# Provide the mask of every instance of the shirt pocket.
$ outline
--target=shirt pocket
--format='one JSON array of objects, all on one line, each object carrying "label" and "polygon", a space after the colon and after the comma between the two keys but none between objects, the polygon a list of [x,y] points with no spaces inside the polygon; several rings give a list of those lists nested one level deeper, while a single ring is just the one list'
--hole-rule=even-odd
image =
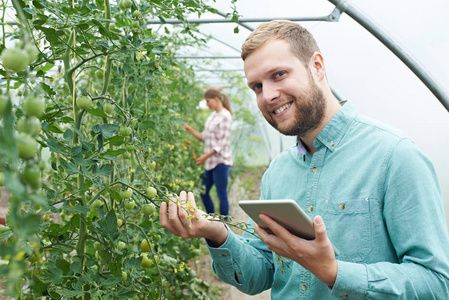
[{"label": "shirt pocket", "polygon": [[350,262],[359,262],[363,261],[372,249],[372,241],[370,219],[370,198],[361,198],[359,199],[333,200],[325,200],[326,205],[325,214],[323,217],[330,240],[341,253],[336,259]]}]

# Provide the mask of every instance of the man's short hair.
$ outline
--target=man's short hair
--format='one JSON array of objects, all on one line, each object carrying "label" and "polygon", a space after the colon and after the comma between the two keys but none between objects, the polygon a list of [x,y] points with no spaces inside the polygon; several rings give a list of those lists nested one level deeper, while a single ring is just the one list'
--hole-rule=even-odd
[{"label": "man's short hair", "polygon": [[277,39],[284,40],[290,44],[292,53],[297,56],[303,64],[307,66],[314,52],[321,52],[314,37],[309,31],[300,25],[291,21],[285,20],[275,20],[268,22],[262,24],[249,35],[242,46],[242,51],[241,56],[243,60],[255,50],[261,46],[267,41],[271,39]]}]

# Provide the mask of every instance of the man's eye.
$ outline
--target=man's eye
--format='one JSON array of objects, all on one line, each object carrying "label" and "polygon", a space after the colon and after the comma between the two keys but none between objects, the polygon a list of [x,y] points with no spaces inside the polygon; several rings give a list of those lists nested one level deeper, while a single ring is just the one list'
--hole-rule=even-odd
[{"label": "man's eye", "polygon": [[283,71],[276,73],[275,76],[277,78],[281,77],[287,73]]},{"label": "man's eye", "polygon": [[262,84],[256,84],[253,86],[253,90],[256,92],[262,88]]}]

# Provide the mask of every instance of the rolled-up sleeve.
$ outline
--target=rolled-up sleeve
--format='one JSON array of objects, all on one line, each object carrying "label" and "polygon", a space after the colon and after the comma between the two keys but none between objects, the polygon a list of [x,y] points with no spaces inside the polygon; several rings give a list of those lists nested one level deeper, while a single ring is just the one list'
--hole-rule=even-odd
[{"label": "rolled-up sleeve", "polygon": [[271,288],[273,278],[274,268],[272,262],[272,253],[260,239],[248,237],[240,237],[229,230],[228,238],[224,244],[218,248],[209,247],[209,251],[212,259],[212,269],[219,278],[225,282],[234,286],[241,291],[248,294],[253,295],[257,294],[267,289]]}]

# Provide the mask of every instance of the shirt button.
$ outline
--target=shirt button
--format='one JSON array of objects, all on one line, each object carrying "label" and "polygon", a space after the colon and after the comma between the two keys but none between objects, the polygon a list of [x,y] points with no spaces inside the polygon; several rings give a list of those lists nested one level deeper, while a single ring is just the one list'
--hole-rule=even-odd
[{"label": "shirt button", "polygon": [[243,274],[239,273],[238,272],[237,277],[239,277]]},{"label": "shirt button", "polygon": [[312,170],[315,174],[317,171],[317,167],[316,166],[312,168]]},{"label": "shirt button", "polygon": [[302,287],[302,288],[305,292],[307,289],[307,285],[303,284]]},{"label": "shirt button", "polygon": [[346,204],[343,203],[339,204],[339,208],[343,210],[344,208],[345,210],[345,205]]},{"label": "shirt button", "polygon": [[221,256],[225,257],[229,255],[226,253],[222,254]]},{"label": "shirt button", "polygon": [[331,148],[332,147],[336,146],[335,145],[333,141],[330,143]]},{"label": "shirt button", "polygon": [[309,212],[312,212],[313,211],[313,207],[311,206],[309,206],[308,209]]},{"label": "shirt button", "polygon": [[341,298],[347,298],[349,296],[347,294],[343,294],[342,296],[341,294]]}]

